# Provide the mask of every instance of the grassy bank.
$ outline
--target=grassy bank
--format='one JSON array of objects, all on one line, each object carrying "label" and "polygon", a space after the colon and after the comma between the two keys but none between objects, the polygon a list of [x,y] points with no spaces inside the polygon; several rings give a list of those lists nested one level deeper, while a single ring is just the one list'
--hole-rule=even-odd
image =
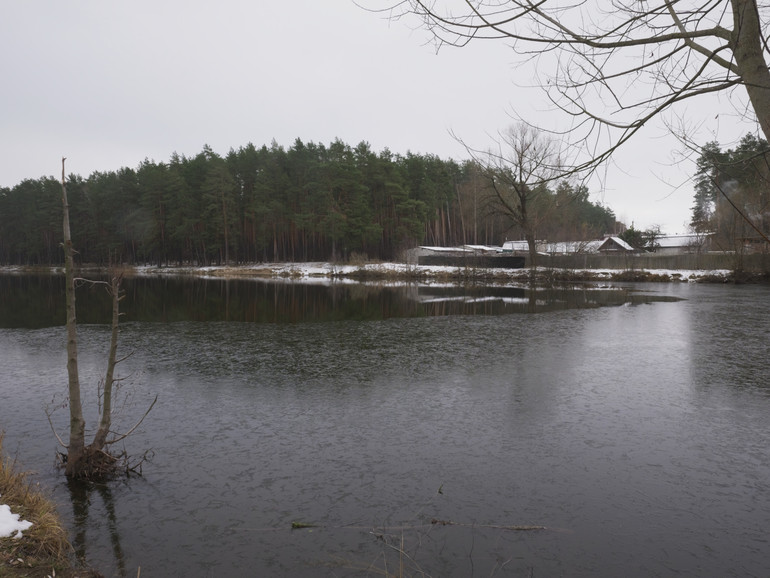
[{"label": "grassy bank", "polygon": [[19,471],[15,461],[7,457],[3,451],[3,436],[0,432],[0,503],[10,506],[12,512],[34,524],[23,532],[23,536],[18,539],[12,537],[0,538],[0,576],[7,578],[41,578],[51,576],[70,578],[94,578],[101,575],[91,570],[76,568],[71,563],[71,548],[67,538],[67,533],[63,526],[53,503],[36,484],[31,483],[28,474]]}]

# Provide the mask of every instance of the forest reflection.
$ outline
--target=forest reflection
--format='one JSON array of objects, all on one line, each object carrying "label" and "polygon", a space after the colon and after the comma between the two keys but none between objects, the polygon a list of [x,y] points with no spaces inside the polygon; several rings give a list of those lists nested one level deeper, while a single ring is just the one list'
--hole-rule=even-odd
[{"label": "forest reflection", "polygon": [[[640,303],[676,299],[635,292],[627,288],[612,289],[578,286],[545,289],[541,288],[477,285],[415,285],[367,284],[338,282],[316,284],[267,280],[228,280],[193,277],[137,277],[124,280],[123,287],[126,297],[121,305],[125,321],[174,322],[178,321],[288,323],[346,320],[378,320],[391,318],[458,315],[498,315]],[[64,324],[64,277],[48,275],[0,275],[0,290],[5,297],[0,303],[0,327],[46,327]],[[78,322],[83,323],[108,323],[110,312],[109,297],[103,287],[87,285],[78,288]]]}]

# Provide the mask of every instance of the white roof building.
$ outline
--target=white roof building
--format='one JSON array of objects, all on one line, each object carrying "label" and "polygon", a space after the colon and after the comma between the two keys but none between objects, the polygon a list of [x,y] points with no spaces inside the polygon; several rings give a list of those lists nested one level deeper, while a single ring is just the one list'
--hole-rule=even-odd
[{"label": "white roof building", "polygon": [[655,240],[657,253],[668,254],[695,252],[706,250],[708,245],[709,237],[714,233],[703,233],[699,234],[662,235]]}]

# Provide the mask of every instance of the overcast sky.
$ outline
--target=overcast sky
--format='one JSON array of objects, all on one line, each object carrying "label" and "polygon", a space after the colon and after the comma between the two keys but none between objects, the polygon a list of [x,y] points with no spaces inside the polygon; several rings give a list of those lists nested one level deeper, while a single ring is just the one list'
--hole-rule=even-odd
[{"label": "overcast sky", "polygon": [[[513,112],[532,119],[543,106],[543,94],[536,88],[527,88],[533,73],[525,66],[517,67],[513,52],[502,43],[487,43],[436,52],[424,31],[361,9],[350,0],[284,0],[276,3],[241,0],[134,0],[130,2],[95,0],[44,0],[33,2],[4,2],[0,13],[1,85],[0,96],[0,186],[10,187],[25,179],[60,174],[60,157],[68,156],[67,171],[87,177],[93,172],[137,166],[144,158],[167,162],[173,152],[194,157],[207,143],[221,156],[250,142],[258,146],[275,141],[288,149],[296,138],[328,144],[337,137],[352,146],[367,140],[375,151],[428,153],[461,161],[469,156],[450,131],[479,150],[489,147],[496,132],[511,124]],[[684,232],[692,203],[692,162],[670,165],[676,143],[659,123],[626,146],[602,181],[591,185],[592,200],[607,203],[621,220],[642,229],[658,223],[666,233]],[[716,100],[693,111],[695,123],[703,121],[704,141],[721,137]]]}]

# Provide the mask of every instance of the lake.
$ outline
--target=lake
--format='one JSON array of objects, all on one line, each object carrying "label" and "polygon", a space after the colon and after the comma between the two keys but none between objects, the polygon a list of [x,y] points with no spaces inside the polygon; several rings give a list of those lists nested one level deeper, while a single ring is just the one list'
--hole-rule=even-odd
[{"label": "lake", "polygon": [[[770,566],[767,521],[770,517],[770,386],[766,375],[770,348],[770,289],[766,286],[639,284],[618,289],[582,287],[547,291],[516,287],[318,284],[166,278],[128,279],[120,348],[131,356],[119,366],[123,395],[117,429],[131,428],[157,394],[158,403],[141,426],[123,445],[130,454],[154,453],[142,475],[100,486],[68,485],[54,466],[57,445],[44,411],[50,409],[58,432],[66,434],[63,277],[0,275],[0,384],[0,427],[6,431],[5,449],[54,494],[79,556],[110,576],[196,576],[350,576],[391,574],[446,576],[767,576]],[[107,347],[109,304],[101,288],[79,288],[81,381],[88,390],[87,420],[95,425],[96,387]]]}]

